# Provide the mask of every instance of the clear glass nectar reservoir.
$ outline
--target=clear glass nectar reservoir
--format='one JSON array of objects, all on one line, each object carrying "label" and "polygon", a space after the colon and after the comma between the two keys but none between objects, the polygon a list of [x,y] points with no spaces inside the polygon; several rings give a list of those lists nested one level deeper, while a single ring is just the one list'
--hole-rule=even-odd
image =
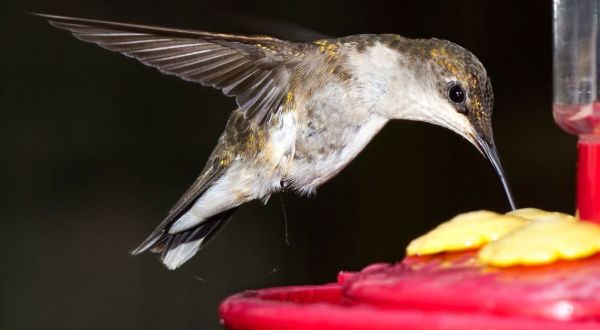
[{"label": "clear glass nectar reservoir", "polygon": [[599,54],[600,48],[598,37],[598,11],[600,7],[600,0],[554,0],[554,31],[554,47],[553,51],[554,55],[553,69],[554,77],[554,105],[553,110],[555,121],[565,130],[576,135],[589,134],[600,134],[600,111],[598,79],[600,75],[598,62],[600,58]]}]

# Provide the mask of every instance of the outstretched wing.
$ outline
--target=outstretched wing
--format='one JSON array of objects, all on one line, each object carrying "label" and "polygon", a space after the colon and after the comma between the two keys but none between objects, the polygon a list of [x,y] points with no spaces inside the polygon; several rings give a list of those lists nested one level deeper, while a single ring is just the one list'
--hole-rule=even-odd
[{"label": "outstretched wing", "polygon": [[293,68],[301,59],[302,50],[313,44],[290,42],[266,36],[245,36],[165,28],[41,14],[34,14],[48,20],[53,26],[70,31],[75,37],[83,41],[95,43],[104,48],[122,53],[167,74],[174,75],[186,80],[221,89],[225,95],[235,97],[239,107],[245,111],[245,116],[260,121],[266,118],[270,111],[276,111],[288,88]]},{"label": "outstretched wing", "polygon": [[[173,248],[186,241],[182,241],[177,244],[169,243],[167,239],[174,239],[177,237],[187,237],[180,235],[168,235],[168,227],[187,211],[198,198],[223,174],[224,167],[219,162],[216,150],[210,158],[204,169],[193,184],[184,194],[170,211],[167,216],[153,232],[137,247],[131,253],[135,255],[150,249],[156,252],[161,252],[170,250],[169,245]],[[215,217],[215,225],[221,222],[222,218],[220,214]],[[212,225],[205,228],[210,229],[203,237],[212,232]],[[167,243],[164,247],[161,244]]]},{"label": "outstretched wing", "polygon": [[[201,173],[192,185],[183,195],[169,212],[167,216],[162,222],[131,254],[138,254],[149,249],[157,252],[168,251],[168,247],[175,248],[178,244],[166,244],[167,250],[163,249],[163,244],[168,239],[176,239],[173,237],[188,237],[168,235],[168,231],[171,225],[175,222],[191,208],[194,202],[212,186],[224,173],[227,167],[224,163],[229,163],[228,157],[230,152],[235,152],[237,142],[242,145],[244,140],[239,135],[246,134],[249,122],[244,119],[241,111],[238,109],[233,111],[227,124],[226,128],[217,145],[210,156],[208,161]],[[223,219],[229,216],[228,213],[222,213],[208,219],[204,219],[200,224],[210,220],[211,223],[218,224]],[[209,225],[204,230],[211,228],[214,225]],[[183,241],[176,240],[175,242],[183,243]],[[203,233],[208,234],[211,230]],[[206,239],[203,244],[207,243]],[[190,237],[197,237],[193,235]]]}]

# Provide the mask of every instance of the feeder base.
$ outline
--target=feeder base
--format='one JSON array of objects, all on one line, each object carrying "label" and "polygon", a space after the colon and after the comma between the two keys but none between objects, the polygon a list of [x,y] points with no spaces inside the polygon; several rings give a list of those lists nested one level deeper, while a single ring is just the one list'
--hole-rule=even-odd
[{"label": "feeder base", "polygon": [[285,287],[243,292],[226,299],[220,307],[220,314],[224,325],[231,329],[257,330],[294,329],[335,330],[346,329],[361,330],[392,329],[415,330],[476,330],[480,329],[513,330],[523,329],[566,330],[600,329],[600,257],[596,256],[577,261],[559,262],[550,265],[501,269],[484,267],[476,261],[474,252],[437,255],[430,257],[410,257],[395,265],[379,264],[371,266],[358,273],[340,273],[337,283],[315,286]]}]

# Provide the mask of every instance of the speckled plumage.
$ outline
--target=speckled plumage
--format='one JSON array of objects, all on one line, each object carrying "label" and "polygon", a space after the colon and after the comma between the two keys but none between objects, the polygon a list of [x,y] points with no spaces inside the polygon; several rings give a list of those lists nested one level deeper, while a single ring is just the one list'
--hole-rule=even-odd
[{"label": "speckled plumage", "polygon": [[[319,186],[341,171],[366,145],[390,119],[402,119],[423,121],[449,128],[467,139],[489,158],[503,179],[493,141],[491,126],[492,92],[490,81],[483,67],[474,55],[463,48],[447,41],[434,39],[410,39],[391,34],[375,35],[360,35],[309,42],[292,42],[264,36],[242,36],[163,28],[63,17],[42,15],[58,28],[69,30],[78,38],[134,58],[167,74],[175,75],[187,80],[221,89],[225,95],[235,97],[238,108],[232,112],[225,129],[201,174],[158,227],[133,253],[149,250],[160,253],[163,263],[171,269],[176,268],[193,256],[231,215],[239,205],[255,199],[267,200],[271,194],[286,189],[305,194],[313,193]],[[457,85],[464,89],[466,100],[458,102],[449,100],[448,88]]]}]

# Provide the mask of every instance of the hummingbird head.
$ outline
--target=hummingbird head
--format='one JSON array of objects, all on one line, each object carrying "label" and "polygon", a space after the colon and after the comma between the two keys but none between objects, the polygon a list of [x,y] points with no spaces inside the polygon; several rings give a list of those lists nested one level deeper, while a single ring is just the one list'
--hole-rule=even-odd
[{"label": "hummingbird head", "polygon": [[491,120],[493,105],[493,92],[490,78],[481,62],[469,51],[455,44],[444,40],[431,39],[421,41],[423,44],[422,48],[425,53],[421,58],[421,63],[417,67],[423,82],[430,95],[432,103],[429,109],[420,109],[430,114],[433,123],[447,128],[457,133],[465,138],[485,154],[483,144],[494,147],[493,134]]},{"label": "hummingbird head", "polygon": [[[400,45],[399,73],[403,76],[398,82],[407,80],[411,83],[398,85],[391,90],[400,91],[409,95],[404,102],[396,102],[395,106],[391,106],[388,114],[392,118],[409,119],[427,122],[447,128],[457,133],[473,144],[490,162],[498,176],[507,195],[511,208],[516,208],[494,143],[491,118],[493,105],[493,92],[491,82],[483,65],[471,52],[451,42],[437,39],[422,39],[412,40],[408,39]],[[396,95],[396,99],[404,96]]]}]

